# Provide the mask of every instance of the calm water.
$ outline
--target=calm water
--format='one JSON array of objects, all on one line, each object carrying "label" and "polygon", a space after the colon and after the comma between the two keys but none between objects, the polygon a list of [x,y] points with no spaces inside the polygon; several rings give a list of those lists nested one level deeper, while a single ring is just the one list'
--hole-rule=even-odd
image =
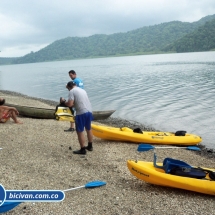
[{"label": "calm water", "polygon": [[214,106],[215,102],[215,52],[204,52],[200,53],[192,53],[138,56],[79,60],[40,63],[16,65],[0,66],[0,89],[19,92],[30,96],[43,98],[58,101],[60,96],[67,97],[67,91],[65,85],[69,80],[68,71],[74,69],[80,78],[84,81],[85,89],[88,93],[94,110],[100,110],[117,109],[112,117],[119,117],[124,119],[136,121],[163,131],[171,131],[182,130],[202,136],[204,145],[215,148],[215,110]]}]

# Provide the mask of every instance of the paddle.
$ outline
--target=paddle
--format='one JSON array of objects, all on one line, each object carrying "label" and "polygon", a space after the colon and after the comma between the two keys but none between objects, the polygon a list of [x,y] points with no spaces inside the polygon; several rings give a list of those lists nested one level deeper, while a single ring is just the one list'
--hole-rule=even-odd
[{"label": "paddle", "polygon": [[0,207],[0,213],[2,213],[7,212],[11,210],[17,206],[21,203],[23,202],[4,202]]},{"label": "paddle", "polygon": [[65,192],[78,189],[81,188],[92,188],[99,187],[107,184],[105,183],[107,182],[99,181],[91,181],[93,182],[88,182],[88,183],[82,186],[77,187],[68,189],[67,190],[63,190],[63,192]]},{"label": "paddle", "polygon": [[[92,188],[99,187],[107,184],[105,183],[107,182],[99,181],[91,181],[93,182],[88,182],[88,183],[82,186],[77,187],[68,189],[67,190],[63,190],[63,192],[65,192],[81,188]],[[21,203],[23,202],[4,202],[0,207],[0,213],[6,212],[10,210],[11,210],[17,206]]]},{"label": "paddle", "polygon": [[200,151],[200,148],[194,146],[182,147],[155,147],[149,144],[140,144],[138,147],[137,151],[139,152],[148,151],[150,150],[159,148],[164,149],[171,148],[175,149],[179,149],[183,148],[184,150],[184,148],[188,150],[199,151]]}]

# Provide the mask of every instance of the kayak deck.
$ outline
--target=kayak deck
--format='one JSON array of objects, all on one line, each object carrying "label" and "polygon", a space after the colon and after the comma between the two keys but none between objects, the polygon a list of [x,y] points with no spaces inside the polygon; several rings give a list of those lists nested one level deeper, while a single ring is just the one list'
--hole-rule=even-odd
[{"label": "kayak deck", "polygon": [[[157,168],[153,166],[153,162],[137,161],[132,160],[128,160],[127,162],[127,166],[130,172],[139,179],[152,184],[163,186],[176,188],[188,190],[197,192],[211,195],[215,195],[215,181],[210,180],[210,179],[207,173],[206,178],[202,179],[192,178],[179,176],[165,173],[165,171],[161,169]],[[162,162],[157,164],[162,165]]]},{"label": "kayak deck", "polygon": [[131,129],[127,127],[119,128],[113,127],[103,126],[92,124],[92,129],[93,135],[99,138],[110,140],[129,142],[138,143],[160,144],[167,145],[169,144],[174,145],[195,145],[201,142],[202,141],[201,137],[194,134],[190,134],[188,133],[187,132],[185,136],[175,136],[175,132],[167,132],[145,131],[141,131],[144,133],[136,133]]}]

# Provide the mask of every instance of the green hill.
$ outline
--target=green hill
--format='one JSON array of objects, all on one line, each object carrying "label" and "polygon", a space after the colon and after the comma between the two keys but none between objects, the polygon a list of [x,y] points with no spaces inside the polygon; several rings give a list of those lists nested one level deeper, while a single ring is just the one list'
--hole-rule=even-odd
[{"label": "green hill", "polygon": [[[10,63],[14,64],[23,63],[28,63],[49,61],[64,60],[83,58],[89,58],[113,56],[147,54],[171,52],[200,51],[210,50],[215,48],[212,35],[213,31],[210,29],[214,28],[214,23],[215,15],[211,15],[203,18],[196,22],[190,23],[186,22],[174,21],[151,26],[144,27],[123,33],[117,33],[109,35],[99,34],[101,35],[94,35],[87,37],[69,37],[56,41],[44,48],[36,52],[32,52],[22,57],[11,59]],[[208,35],[207,40],[201,38],[205,38],[209,31],[210,33],[210,38]],[[0,64],[3,64],[2,60],[0,58]]]},{"label": "green hill", "polygon": [[153,26],[145,27],[135,30],[124,33],[118,33],[110,35],[95,35],[88,37],[70,37],[56,41],[43,49],[37,52],[28,54],[21,58],[15,60],[14,63],[39,62],[45,61],[60,60],[83,58],[101,57],[110,56],[130,55],[139,54],[147,54],[161,52],[161,49],[180,38],[193,31],[196,29],[196,25],[189,23],[184,23],[177,21],[165,23]]},{"label": "green hill", "polygon": [[209,21],[205,23],[205,24],[194,31],[186,35],[182,38],[178,40],[172,44],[164,48],[163,51],[182,52],[193,52],[206,51],[215,50],[215,36],[214,38],[215,32],[215,19],[211,20],[213,21]]}]

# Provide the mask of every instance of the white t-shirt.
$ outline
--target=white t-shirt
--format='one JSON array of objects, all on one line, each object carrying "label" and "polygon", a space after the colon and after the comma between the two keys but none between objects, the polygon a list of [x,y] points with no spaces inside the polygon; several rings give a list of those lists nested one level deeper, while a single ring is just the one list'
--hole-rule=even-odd
[{"label": "white t-shirt", "polygon": [[92,112],[92,109],[91,104],[89,100],[88,96],[85,90],[80,88],[80,87],[75,86],[72,90],[69,91],[68,100],[73,100],[74,102],[74,106],[76,111],[76,115],[80,115],[87,112]]}]

